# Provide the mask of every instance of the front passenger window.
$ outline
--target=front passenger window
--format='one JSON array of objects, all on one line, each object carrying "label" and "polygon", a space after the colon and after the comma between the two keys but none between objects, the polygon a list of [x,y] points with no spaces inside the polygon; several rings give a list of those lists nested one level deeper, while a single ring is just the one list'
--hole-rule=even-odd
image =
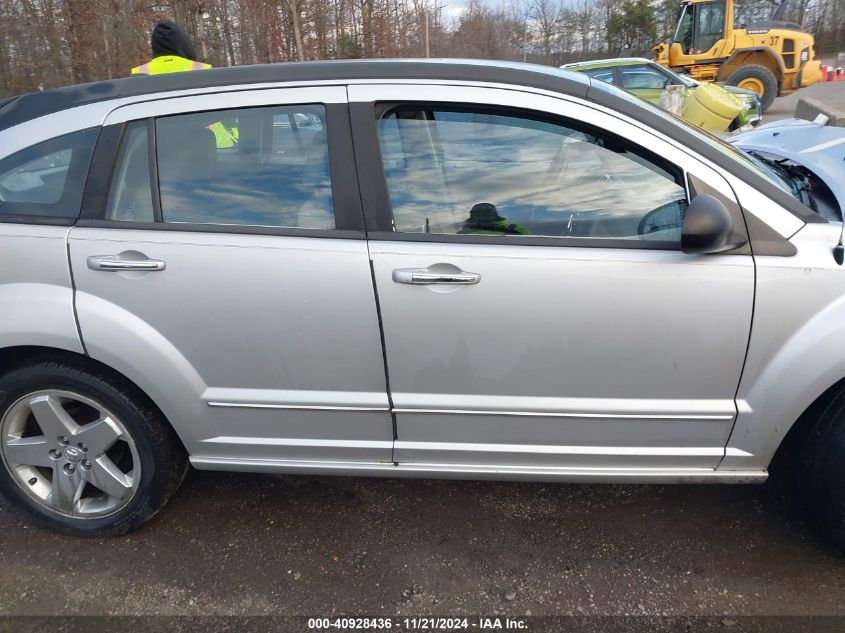
[{"label": "front passenger window", "polygon": [[520,113],[495,112],[475,109],[419,108],[404,106],[391,110],[380,120],[378,129],[396,232],[485,236],[491,240],[503,236],[618,239],[621,246],[634,241],[665,242],[671,248],[679,248],[681,226],[687,200],[681,172],[621,139],[599,130],[593,130]]}]

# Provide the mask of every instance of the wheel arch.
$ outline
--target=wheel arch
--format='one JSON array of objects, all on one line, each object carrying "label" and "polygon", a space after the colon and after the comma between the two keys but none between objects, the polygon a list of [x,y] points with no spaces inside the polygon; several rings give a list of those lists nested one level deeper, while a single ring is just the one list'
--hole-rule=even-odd
[{"label": "wheel arch", "polygon": [[[138,384],[116,369],[87,355],[66,349],[41,345],[19,345],[0,348],[0,378],[16,368],[44,361],[52,361],[65,362],[93,371],[104,372],[123,386],[129,388],[140,398],[156,410],[173,430],[185,450],[185,441],[179,431],[154,400]],[[0,404],[6,395],[0,390]]]},{"label": "wheel arch", "polygon": [[791,468],[794,460],[801,451],[809,435],[816,426],[820,416],[834,399],[845,390],[845,375],[817,396],[803,411],[783,436],[773,456],[769,466],[772,471]]},{"label": "wheel arch", "polygon": [[735,49],[721,66],[717,74],[716,81],[724,81],[737,69],[746,65],[761,65],[772,71],[777,79],[780,88],[782,87],[786,70],[782,59],[772,47],[766,46],[755,46]]},{"label": "wheel arch", "polygon": [[845,297],[837,297],[835,292],[820,307],[807,297],[803,305],[807,310],[797,310],[789,319],[777,311],[784,293],[797,296],[799,284],[804,279],[796,279],[796,286],[778,285],[780,293],[758,298],[759,317],[752,335],[749,354],[737,396],[737,419],[727,445],[728,453],[720,466],[721,471],[739,468],[770,468],[778,454],[791,444],[784,441],[791,433],[794,437],[812,416],[813,412],[840,389],[845,389],[845,328]]}]

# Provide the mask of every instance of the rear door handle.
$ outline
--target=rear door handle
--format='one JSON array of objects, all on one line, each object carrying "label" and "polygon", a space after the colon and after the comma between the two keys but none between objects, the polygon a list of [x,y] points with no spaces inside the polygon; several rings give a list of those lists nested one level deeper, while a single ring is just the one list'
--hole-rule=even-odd
[{"label": "rear door handle", "polygon": [[392,274],[393,282],[414,285],[467,285],[478,284],[481,278],[481,274],[470,272],[434,272],[428,269],[395,269]]},{"label": "rear door handle", "polygon": [[164,261],[151,259],[137,259],[133,260],[125,259],[120,259],[114,255],[100,255],[96,256],[89,256],[87,260],[88,267],[93,270],[104,271],[137,271],[144,272],[161,271],[165,269],[166,265]]}]

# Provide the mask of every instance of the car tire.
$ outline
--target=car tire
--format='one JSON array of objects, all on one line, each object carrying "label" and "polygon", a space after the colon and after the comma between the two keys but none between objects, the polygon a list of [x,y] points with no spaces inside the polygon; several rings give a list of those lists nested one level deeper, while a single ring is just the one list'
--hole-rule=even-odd
[{"label": "car tire", "polygon": [[795,462],[795,492],[812,525],[820,532],[825,539],[845,553],[845,389],[840,389],[835,394],[814,406],[808,413],[812,415],[797,447],[797,458]]},{"label": "car tire", "polygon": [[122,535],[135,530],[155,515],[179,487],[187,471],[187,454],[175,433],[161,413],[139,389],[121,377],[109,371],[66,360],[44,360],[11,371],[0,377],[0,489],[10,501],[29,512],[40,525],[68,535],[98,537]]},{"label": "car tire", "polygon": [[[760,94],[762,106],[764,111],[769,109],[779,92],[779,83],[773,72],[764,66],[760,65],[747,65],[737,69],[728,76],[725,83],[731,86],[748,87],[742,83],[753,83],[762,88],[763,92]],[[758,88],[751,88],[753,89],[759,93]]]}]

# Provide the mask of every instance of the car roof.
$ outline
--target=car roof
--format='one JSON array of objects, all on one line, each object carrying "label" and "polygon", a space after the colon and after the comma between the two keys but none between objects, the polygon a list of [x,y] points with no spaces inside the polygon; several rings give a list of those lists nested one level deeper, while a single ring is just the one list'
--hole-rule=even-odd
[{"label": "car roof", "polygon": [[193,72],[184,72],[147,76],[137,76],[64,87],[20,96],[0,104],[0,130],[31,119],[89,103],[173,91],[239,85],[319,81],[368,80],[454,80],[514,84],[540,88],[584,98],[590,86],[589,80],[580,74],[547,66],[512,62],[454,59],[369,59],[359,60],[292,62],[219,68]]},{"label": "car roof", "polygon": [[746,180],[753,180],[755,185],[806,222],[824,221],[765,178],[738,168],[734,161],[725,157],[723,151],[715,149],[696,131],[676,121],[656,108],[616,87],[570,70],[524,63],[480,60],[433,59],[421,60],[359,60],[296,62],[233,67],[109,80],[60,88],[16,97],[0,105],[0,133],[21,123],[78,106],[117,99],[128,99],[176,91],[230,86],[279,84],[299,82],[388,81],[394,80],[443,81],[502,84],[538,89],[576,97],[620,113],[672,138]]},{"label": "car roof", "polygon": [[628,57],[623,58],[611,58],[564,64],[559,68],[575,70],[612,67],[637,65],[644,64],[650,64],[655,63],[651,60],[646,58]]}]

